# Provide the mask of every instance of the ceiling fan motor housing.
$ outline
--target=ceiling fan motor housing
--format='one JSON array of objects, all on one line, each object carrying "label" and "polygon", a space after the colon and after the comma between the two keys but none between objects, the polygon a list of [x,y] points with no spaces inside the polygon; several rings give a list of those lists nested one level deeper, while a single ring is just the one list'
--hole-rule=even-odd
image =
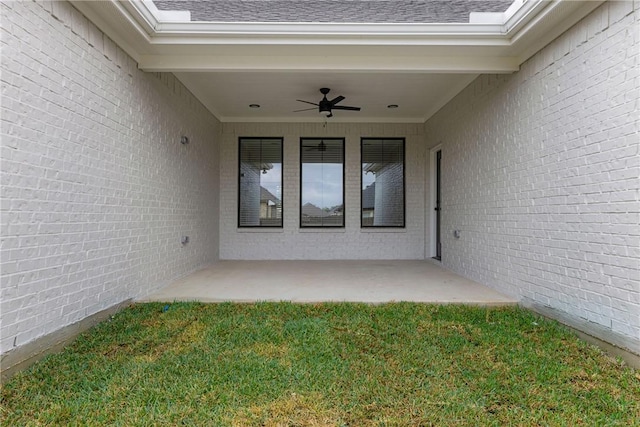
[{"label": "ceiling fan motor housing", "polygon": [[330,89],[328,88],[321,88],[320,91],[323,95],[323,99],[319,102],[319,112],[324,115],[328,117],[332,115],[331,111],[332,105],[330,101],[328,101],[326,95],[329,93]]},{"label": "ceiling fan motor housing", "polygon": [[331,113],[331,109],[332,107],[330,101],[328,101],[325,96],[325,98],[319,102],[319,111],[321,114],[330,115]]}]

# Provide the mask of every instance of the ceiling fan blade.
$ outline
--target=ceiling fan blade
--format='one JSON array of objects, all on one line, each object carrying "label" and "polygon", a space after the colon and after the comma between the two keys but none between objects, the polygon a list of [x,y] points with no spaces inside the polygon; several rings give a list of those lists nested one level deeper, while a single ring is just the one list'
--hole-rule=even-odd
[{"label": "ceiling fan blade", "polygon": [[315,107],[311,108],[309,108],[297,110],[292,111],[294,112],[300,112],[313,110],[317,110],[317,108]]},{"label": "ceiling fan blade", "polygon": [[342,106],[335,106],[331,108],[337,110],[347,110],[356,111],[360,111],[361,109],[360,107]]},{"label": "ceiling fan blade", "polygon": [[330,103],[333,107],[334,106],[338,103],[345,99],[345,97],[343,96],[339,96],[330,101]]},{"label": "ceiling fan blade", "polygon": [[313,103],[311,102],[298,99],[299,100],[295,100],[297,101],[313,105],[318,106],[318,104],[317,103]]}]

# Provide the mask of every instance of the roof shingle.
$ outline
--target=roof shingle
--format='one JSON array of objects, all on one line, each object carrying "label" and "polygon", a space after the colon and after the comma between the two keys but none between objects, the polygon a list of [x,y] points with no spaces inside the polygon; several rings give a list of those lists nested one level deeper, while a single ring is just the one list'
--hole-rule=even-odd
[{"label": "roof shingle", "polygon": [[490,0],[484,1],[462,0],[153,0],[159,10],[190,10],[192,21],[237,22],[323,22],[346,23],[464,23],[469,21],[469,12],[504,12],[513,0]]}]

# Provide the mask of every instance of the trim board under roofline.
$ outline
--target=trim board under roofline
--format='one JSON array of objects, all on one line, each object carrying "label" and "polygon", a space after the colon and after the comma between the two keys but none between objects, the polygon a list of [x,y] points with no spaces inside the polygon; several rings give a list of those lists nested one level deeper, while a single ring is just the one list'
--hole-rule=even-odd
[{"label": "trim board under roofline", "polygon": [[[280,47],[285,45],[290,69],[295,70],[295,56],[309,56],[309,48],[316,46],[340,46],[343,50],[337,58],[359,56],[362,46],[370,47],[368,59],[382,56],[391,57],[395,63],[394,70],[415,70],[415,65],[408,59],[415,53],[432,58],[431,63],[444,62],[429,69],[423,67],[419,71],[454,72],[457,63],[459,72],[477,71],[491,73],[504,73],[517,71],[519,65],[604,1],[536,0],[518,0],[504,13],[471,13],[471,23],[451,24],[287,23],[190,22],[185,20],[190,16],[186,11],[158,11],[151,2],[136,0],[83,1],[71,0],[74,5],[139,63],[139,68],[148,71],[185,71],[189,69],[201,71],[230,70],[228,58],[237,70],[259,70],[266,56],[282,56]],[[224,48],[231,46],[240,49],[242,60],[233,61],[235,54]],[[413,48],[412,55],[405,55],[404,49],[399,49],[400,55],[396,55],[392,46]],[[361,72],[363,64],[353,64]],[[448,55],[442,55],[442,47],[447,49]],[[495,67],[488,66],[493,60]],[[269,54],[272,48],[276,55]]]},{"label": "trim board under roofline", "polygon": [[342,23],[214,22],[191,22],[188,11],[159,11],[150,0],[120,0],[88,1],[70,0],[73,5],[84,14],[138,63],[138,68],[144,71],[177,73],[183,84],[222,122],[292,122],[317,121],[307,116],[253,117],[222,113],[189,77],[189,73],[322,73],[328,76],[343,74],[397,74],[466,74],[445,93],[429,99],[429,110],[399,118],[362,115],[332,119],[339,122],[380,122],[414,123],[426,121],[480,74],[508,74],[518,71],[521,64],[601,4],[604,1],[542,0],[517,0],[503,13],[471,13],[469,23],[444,24]]}]

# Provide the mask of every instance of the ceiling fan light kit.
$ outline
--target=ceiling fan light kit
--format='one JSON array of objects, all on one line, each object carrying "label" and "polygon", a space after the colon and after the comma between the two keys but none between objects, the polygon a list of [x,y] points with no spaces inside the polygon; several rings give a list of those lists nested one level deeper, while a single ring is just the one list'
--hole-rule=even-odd
[{"label": "ceiling fan light kit", "polygon": [[[317,106],[320,114],[326,117],[333,117],[332,110],[340,110],[359,111],[362,109],[359,107],[345,106],[336,105],[346,98],[343,96],[338,96],[332,100],[327,100],[327,95],[331,90],[328,88],[321,88],[320,91],[323,96],[319,103],[315,103],[303,100],[298,99],[297,101]],[[308,109],[296,110],[293,112],[298,112],[314,110],[316,108],[306,108]]]}]

